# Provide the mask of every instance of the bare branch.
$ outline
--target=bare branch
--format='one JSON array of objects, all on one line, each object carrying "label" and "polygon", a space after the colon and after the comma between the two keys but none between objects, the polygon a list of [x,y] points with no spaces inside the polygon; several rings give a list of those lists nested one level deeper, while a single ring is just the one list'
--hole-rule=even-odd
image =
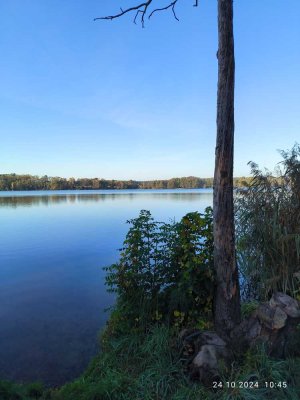
[{"label": "bare branch", "polygon": [[139,13],[141,13],[142,14],[141,19],[142,26],[144,27],[144,18],[146,13],[149,6],[152,2],[154,0],[149,0],[142,3],[138,4],[140,5],[134,6],[124,10],[121,7],[121,12],[118,14],[113,15],[104,17],[100,17],[94,18],[94,21],[99,20],[112,20],[116,18],[118,18],[124,15],[129,12],[133,11],[137,11],[134,19],[134,23],[136,23],[136,19]]},{"label": "bare branch", "polygon": [[150,19],[153,14],[158,11],[162,11],[166,10],[170,8],[172,8],[173,13],[174,17],[178,22],[179,20],[176,15],[175,10],[175,6],[178,0],[175,0],[168,5],[162,8],[158,8],[153,10],[149,15],[148,18]]},{"label": "bare branch", "polygon": [[[121,12],[120,13],[108,16],[94,18],[94,21],[99,20],[112,20],[121,17],[126,14],[132,12],[136,11],[133,21],[136,24],[138,16],[141,15],[141,16],[140,20],[143,27],[144,27],[144,21],[149,7],[153,0],[147,0],[135,6],[130,7],[124,10],[120,8]],[[151,11],[149,15],[148,14],[148,19],[150,19],[155,12],[160,11],[164,11],[170,9],[172,9],[173,14],[175,19],[179,22],[179,20],[175,12],[175,6],[178,1],[179,0],[173,0],[166,6],[161,8],[157,8]],[[194,7],[198,6],[198,1],[200,0],[195,0],[195,2]]]}]

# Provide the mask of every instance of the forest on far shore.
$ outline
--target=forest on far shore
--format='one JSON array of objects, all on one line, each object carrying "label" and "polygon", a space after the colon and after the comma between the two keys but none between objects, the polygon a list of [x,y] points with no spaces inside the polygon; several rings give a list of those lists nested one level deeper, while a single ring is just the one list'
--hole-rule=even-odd
[{"label": "forest on far shore", "polygon": [[[109,180],[98,178],[72,178],[50,177],[46,175],[41,177],[27,174],[23,175],[13,174],[0,174],[0,191],[25,190],[86,190],[109,189],[169,189],[184,188],[188,189],[199,188],[213,188],[213,178],[202,178],[191,176],[188,177],[174,178],[167,180],[138,181],[134,180]],[[232,179],[235,187],[244,187],[248,185],[252,178],[250,177],[237,177]]]}]

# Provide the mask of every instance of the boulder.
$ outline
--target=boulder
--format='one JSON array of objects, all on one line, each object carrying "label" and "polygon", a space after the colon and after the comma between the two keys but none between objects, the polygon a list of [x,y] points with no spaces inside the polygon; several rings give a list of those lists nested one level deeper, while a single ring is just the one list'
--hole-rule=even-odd
[{"label": "boulder", "polygon": [[298,301],[283,293],[278,292],[273,295],[269,302],[260,304],[250,317],[244,320],[231,333],[226,343],[216,332],[210,331],[201,331],[198,329],[185,329],[180,333],[179,338],[182,344],[181,357],[192,379],[200,380],[205,385],[211,386],[212,382],[218,380],[221,374],[221,365],[222,368],[230,365],[233,359],[233,350],[236,355],[242,355],[250,347],[254,347],[260,343],[264,343],[269,355],[278,358],[284,358],[294,353],[299,348],[299,332],[298,328],[300,323],[300,306]]},{"label": "boulder", "polygon": [[288,315],[289,317],[294,318],[299,318],[300,316],[300,311],[299,302],[291,297],[283,293],[279,292],[278,292],[274,294],[273,295],[269,302],[270,306],[274,308],[278,307]]},{"label": "boulder", "polygon": [[188,364],[188,370],[191,378],[199,380],[206,385],[210,386],[214,380],[218,380],[220,376],[219,365],[228,365],[230,361],[231,352],[227,349],[227,345],[223,339],[218,336],[214,331],[205,331],[195,330],[193,331],[189,331],[181,332],[180,336],[183,338],[183,347],[182,356]]},{"label": "boulder", "polygon": [[261,324],[268,328],[272,330],[275,329],[280,329],[284,327],[286,323],[287,319],[287,314],[279,307],[274,307],[272,306],[268,303],[262,303],[255,312]]},{"label": "boulder", "polygon": [[192,364],[192,369],[194,374],[194,378],[198,376],[199,380],[207,386],[211,386],[213,381],[219,381],[220,377],[219,371],[218,358],[216,346],[210,345],[203,345],[201,349],[195,357]]},{"label": "boulder", "polygon": [[273,318],[273,322],[272,329],[274,329],[278,330],[282,328],[286,325],[287,319],[287,315],[283,310],[278,307],[276,307],[275,312]]}]

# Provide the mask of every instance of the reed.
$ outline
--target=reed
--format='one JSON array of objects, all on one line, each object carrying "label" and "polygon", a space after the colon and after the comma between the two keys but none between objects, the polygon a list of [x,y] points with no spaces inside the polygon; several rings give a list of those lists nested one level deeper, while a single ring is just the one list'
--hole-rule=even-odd
[{"label": "reed", "polygon": [[300,289],[299,285],[300,277],[300,146],[296,143],[291,151],[280,151],[283,160],[277,167],[274,173],[260,170],[257,164],[250,162],[252,181],[248,187],[237,192],[235,203],[236,211],[237,258],[242,279],[242,293],[245,298],[265,300],[275,291],[281,291],[300,298]]}]

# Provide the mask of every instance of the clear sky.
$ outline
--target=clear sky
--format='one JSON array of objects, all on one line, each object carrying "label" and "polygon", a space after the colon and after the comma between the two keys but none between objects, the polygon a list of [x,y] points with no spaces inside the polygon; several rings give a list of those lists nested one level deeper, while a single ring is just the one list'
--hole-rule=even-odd
[{"label": "clear sky", "polygon": [[[73,177],[100,177],[110,179],[151,179],[193,175],[203,177],[213,177],[216,127],[217,49],[217,0],[199,0],[199,8],[193,7],[194,0],[179,0],[177,8],[178,22],[167,12],[156,14],[143,28],[132,23],[133,14],[114,21],[93,21],[94,17],[112,14],[131,4],[137,4],[139,0],[10,0],[0,2],[0,173],[28,173],[38,175]],[[290,149],[300,137],[300,0],[234,0],[234,23],[236,52],[235,157],[235,176],[249,175],[248,161],[252,160],[271,169],[281,159],[276,149]],[[167,4],[167,0],[154,0],[159,5]]]}]

